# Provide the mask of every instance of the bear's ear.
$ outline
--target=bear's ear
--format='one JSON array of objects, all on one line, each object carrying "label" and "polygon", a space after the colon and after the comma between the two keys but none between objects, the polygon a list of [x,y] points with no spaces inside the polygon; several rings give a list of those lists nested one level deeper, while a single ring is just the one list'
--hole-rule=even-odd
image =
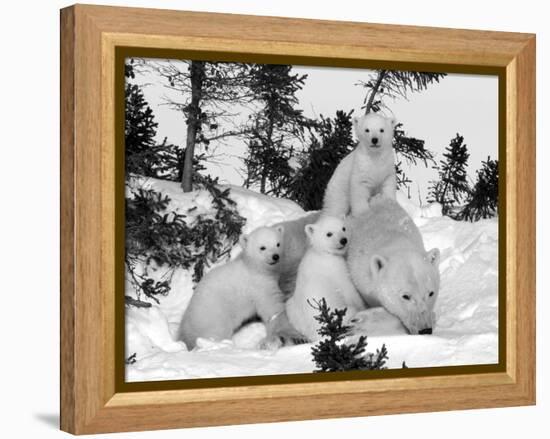
[{"label": "bear's ear", "polygon": [[248,235],[242,234],[244,235],[241,235],[239,242],[240,245],[243,250],[246,248],[248,241]]},{"label": "bear's ear", "polygon": [[378,255],[372,255],[370,264],[373,275],[377,275],[384,269],[388,262],[386,258],[382,256]]},{"label": "bear's ear", "polygon": [[310,238],[312,237],[314,233],[315,227],[313,224],[307,224],[304,229],[307,237],[308,236]]},{"label": "bear's ear", "polygon": [[396,129],[395,128],[398,123],[395,117],[391,117],[390,119],[389,117],[389,121],[391,125],[392,129]]},{"label": "bear's ear", "polygon": [[440,250],[437,248],[433,248],[427,252],[427,257],[429,262],[436,267],[438,267],[440,262]]},{"label": "bear's ear", "polygon": [[359,117],[358,116],[354,116],[352,119],[352,124],[354,128],[356,131],[357,132],[358,125],[359,121]]},{"label": "bear's ear", "polygon": [[278,233],[282,235],[284,232],[284,226],[280,225],[278,226],[276,226],[275,229]]}]

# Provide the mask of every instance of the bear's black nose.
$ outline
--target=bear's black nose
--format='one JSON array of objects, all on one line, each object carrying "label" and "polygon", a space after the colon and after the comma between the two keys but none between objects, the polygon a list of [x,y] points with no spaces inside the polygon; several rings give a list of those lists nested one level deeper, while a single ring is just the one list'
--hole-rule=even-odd
[{"label": "bear's black nose", "polygon": [[430,326],[429,328],[425,328],[419,331],[419,334],[424,335],[428,335],[432,334],[432,329]]},{"label": "bear's black nose", "polygon": [[377,137],[373,137],[371,140],[372,144],[376,144],[375,145],[378,143],[378,139]]},{"label": "bear's black nose", "polygon": [[347,243],[347,238],[343,238],[340,240],[340,244],[342,245],[346,245]]},{"label": "bear's black nose", "polygon": [[279,256],[278,254],[274,254],[272,257],[272,258],[274,261],[278,261],[279,260]]}]

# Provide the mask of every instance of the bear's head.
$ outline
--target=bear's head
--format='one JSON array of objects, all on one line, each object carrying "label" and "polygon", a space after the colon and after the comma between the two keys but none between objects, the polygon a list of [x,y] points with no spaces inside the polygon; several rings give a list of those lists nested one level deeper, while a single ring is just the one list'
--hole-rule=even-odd
[{"label": "bear's head", "polygon": [[340,255],[344,255],[347,251],[348,237],[345,225],[343,219],[330,216],[321,216],[317,222],[313,224],[309,224],[305,226],[305,232],[309,240],[312,247],[316,250],[325,253]]},{"label": "bear's head", "polygon": [[240,240],[240,244],[243,249],[245,257],[254,264],[260,267],[271,269],[276,267],[280,262],[282,257],[283,233],[284,229],[283,226],[277,226],[273,227],[260,227],[254,230],[249,235],[243,235]]},{"label": "bear's head", "polygon": [[429,251],[421,253],[417,251],[405,251],[389,258],[378,255],[372,255],[370,262],[370,269],[374,280],[380,293],[379,295],[382,306],[389,312],[398,317],[411,334],[431,334],[435,324],[435,314],[433,310],[438,296],[440,279],[438,266],[440,257],[439,249],[435,248]]},{"label": "bear's head", "polygon": [[353,118],[353,123],[355,132],[360,144],[365,146],[368,151],[379,151],[392,148],[392,143],[396,121],[392,118],[387,118],[376,113],[370,113],[362,116]]}]

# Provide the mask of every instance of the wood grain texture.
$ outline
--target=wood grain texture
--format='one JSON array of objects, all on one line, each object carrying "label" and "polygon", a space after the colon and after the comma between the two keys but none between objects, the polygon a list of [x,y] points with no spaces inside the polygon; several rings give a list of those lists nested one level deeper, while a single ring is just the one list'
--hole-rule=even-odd
[{"label": "wood grain texture", "polygon": [[[77,434],[88,433],[383,414],[533,404],[535,396],[535,90],[535,41],[533,35],[261,17],[76,5],[61,12],[61,352],[61,429]],[[322,58],[446,64],[450,70],[464,65],[506,69],[506,222],[506,325],[508,330],[505,373],[292,384],[148,392],[116,393],[114,377],[115,301],[114,242],[115,188],[115,48],[120,46],[161,48]]]},{"label": "wood grain texture", "polygon": [[506,318],[507,334],[507,372],[515,381],[517,368],[515,350],[517,343],[517,306],[516,295],[510,292],[515,291],[517,284],[517,255],[516,248],[518,237],[516,220],[518,216],[518,186],[517,181],[518,175],[516,171],[517,155],[517,150],[514,146],[517,139],[517,123],[516,114],[518,110],[517,77],[517,64],[514,59],[507,68],[506,91],[507,110],[506,119],[506,165],[505,169],[506,175],[506,188],[502,179],[499,183],[499,192],[505,189],[507,219],[505,223],[506,231],[506,247],[508,256],[506,260],[506,302],[507,314]]},{"label": "wood grain texture", "polygon": [[74,131],[75,127],[74,82],[75,67],[74,50],[75,41],[74,14],[74,9],[62,10],[60,27],[61,31],[60,76],[60,108],[61,112],[60,125],[60,184],[61,188],[60,201],[61,240],[60,255],[60,294],[61,314],[60,337],[61,342],[60,359],[60,381],[61,385],[60,394],[61,411],[65,414],[61,417],[61,428],[66,431],[75,431],[74,419],[76,406],[75,391],[75,313],[74,262],[75,258],[74,243],[75,234],[74,225],[74,198],[75,194],[74,177],[74,158],[75,146]]},{"label": "wood grain texture", "polygon": [[515,33],[497,32],[359,23],[274,17],[264,17],[230,14],[220,14],[149,9],[84,6],[79,6],[103,31],[127,35],[131,38],[147,36],[149,43],[167,47],[162,41],[184,37],[199,40],[206,39],[215,41],[217,45],[227,42],[227,50],[234,51],[246,50],[255,53],[277,53],[281,50],[284,55],[291,46],[303,50],[307,48],[313,51],[301,52],[313,56],[317,54],[324,57],[344,57],[436,63],[506,66],[523,45],[528,35]]},{"label": "wood grain texture", "polygon": [[536,120],[535,112],[536,92],[536,57],[535,39],[531,37],[515,60],[516,82],[516,110],[515,115],[516,135],[511,146],[516,152],[514,162],[516,177],[516,205],[515,230],[516,242],[514,260],[516,264],[516,282],[513,288],[516,294],[516,338],[517,342],[515,354],[517,379],[526,395],[535,400],[535,379],[536,357],[535,349],[536,325],[536,278],[535,274],[536,260]]}]

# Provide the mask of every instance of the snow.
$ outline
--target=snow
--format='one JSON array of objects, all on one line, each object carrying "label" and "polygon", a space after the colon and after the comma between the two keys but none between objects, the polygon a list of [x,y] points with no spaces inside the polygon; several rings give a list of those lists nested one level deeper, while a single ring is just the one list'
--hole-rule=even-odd
[{"label": "snow", "polygon": [[[482,220],[476,223],[460,222],[441,216],[441,206],[435,204],[419,207],[400,192],[398,200],[420,228],[427,249],[438,247],[441,252],[441,290],[435,310],[438,318],[433,335],[405,335],[391,319],[368,333],[368,350],[374,350],[385,343],[389,350],[389,368],[400,368],[404,360],[408,367],[430,367],[475,364],[493,364],[498,362],[498,219]],[[170,272],[166,268],[148,266],[149,275],[160,278],[171,275],[171,293],[149,308],[128,307],[126,313],[126,356],[136,353],[136,362],[126,366],[126,381],[143,381],[301,373],[312,372],[315,366],[311,356],[312,344],[284,347],[274,351],[258,349],[258,344],[265,334],[265,326],[260,323],[249,324],[233,336],[232,340],[216,341],[199,339],[196,350],[188,351],[182,342],[173,341],[181,317],[191,297],[193,285],[190,272],[180,269]],[[270,197],[235,186],[228,186],[240,212],[247,220],[243,233],[248,233],[257,227],[300,217],[305,213],[295,202]],[[212,212],[209,194],[201,190],[184,194],[176,183],[147,179],[138,183],[168,195],[172,201],[169,209],[190,215]],[[126,295],[135,296],[131,284],[127,283]],[[238,244],[232,252],[233,258],[240,250]]]}]

